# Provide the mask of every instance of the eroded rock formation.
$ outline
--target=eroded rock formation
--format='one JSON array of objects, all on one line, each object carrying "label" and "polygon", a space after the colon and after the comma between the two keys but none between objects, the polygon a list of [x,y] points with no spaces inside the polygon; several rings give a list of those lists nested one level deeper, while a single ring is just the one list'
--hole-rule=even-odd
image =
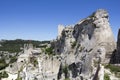
[{"label": "eroded rock formation", "polygon": [[65,77],[70,77],[73,79],[71,80],[77,79],[82,80],[79,78],[88,79],[92,79],[96,80],[97,77],[100,69],[101,68],[100,64],[103,63],[109,63],[110,58],[112,54],[115,49],[116,44],[114,38],[109,22],[109,19],[108,14],[106,10],[98,9],[100,10],[98,10],[90,16],[89,17],[82,20],[77,24],[73,27],[75,28],[69,27],[65,27],[61,33],[62,35],[56,42],[55,50],[58,55],[58,53],[61,55],[62,59],[63,68],[66,64],[68,67],[69,71],[70,72],[66,73],[70,75]]},{"label": "eroded rock formation", "polygon": [[116,65],[120,64],[120,30],[119,28],[117,40],[117,45],[116,49],[112,55],[111,60],[110,64],[111,63],[114,64],[118,64]]},{"label": "eroded rock formation", "polygon": [[[104,80],[105,69],[103,65],[104,64],[108,64],[112,55],[116,48],[116,44],[109,22],[109,16],[107,11],[102,9],[99,9],[90,16],[82,20],[78,23],[74,25],[65,26],[61,25],[59,25],[58,30],[58,36],[56,40],[51,41],[51,45],[48,46],[44,49],[42,48],[40,53],[38,54],[33,54],[34,51],[36,53],[38,49],[34,50],[33,47],[25,47],[24,49],[24,53],[17,57],[19,58],[15,64],[16,64],[20,67],[15,74],[17,77],[16,73],[17,74],[22,78],[22,80],[68,80]],[[114,62],[117,59],[119,63],[120,61],[120,30],[119,33],[117,45],[117,54],[115,57],[115,58]],[[13,66],[11,70],[11,72],[13,68],[14,70],[14,66]]]},{"label": "eroded rock formation", "polygon": [[117,52],[116,59],[116,63],[120,63],[120,28],[118,34],[117,47]]}]

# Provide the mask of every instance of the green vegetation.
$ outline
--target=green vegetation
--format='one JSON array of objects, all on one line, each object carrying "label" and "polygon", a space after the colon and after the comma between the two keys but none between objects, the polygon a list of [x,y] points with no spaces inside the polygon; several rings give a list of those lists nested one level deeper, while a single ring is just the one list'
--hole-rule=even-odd
[{"label": "green vegetation", "polygon": [[5,69],[8,65],[7,63],[6,65],[5,59],[0,59],[0,70]]},{"label": "green vegetation", "polygon": [[81,51],[84,50],[84,47],[81,46],[79,50],[79,52],[83,52]]},{"label": "green vegetation", "polygon": [[38,64],[38,62],[36,58],[34,61],[34,66],[37,66]]},{"label": "green vegetation", "polygon": [[111,72],[115,74],[115,76],[120,78],[120,67],[119,66],[111,65],[113,64],[109,64],[104,67],[110,69]]},{"label": "green vegetation", "polygon": [[65,79],[68,80],[69,80],[68,77],[68,66],[66,64],[63,68],[63,72],[65,75]]},{"label": "green vegetation", "polygon": [[63,67],[63,71],[64,73],[68,73],[68,66],[66,65]]},{"label": "green vegetation", "polygon": [[22,80],[22,78],[20,76],[20,72],[23,70],[24,66],[23,64],[20,68],[19,72],[18,70],[18,75],[16,80]]},{"label": "green vegetation", "polygon": [[51,47],[45,49],[45,54],[52,55],[53,55],[53,48]]},{"label": "green vegetation", "polygon": [[2,40],[0,43],[2,46],[0,47],[0,51],[7,51],[11,53],[19,52],[22,50],[20,48],[24,46],[24,44],[30,44],[30,43],[37,47],[46,47],[44,46],[40,46],[40,44],[50,43],[50,41],[41,41],[27,40],[18,39],[14,40]]},{"label": "green vegetation", "polygon": [[17,61],[17,57],[13,56],[15,57],[13,57],[10,59],[10,63],[13,63]]},{"label": "green vegetation", "polygon": [[10,60],[10,62],[8,63],[6,63],[6,59],[7,61],[6,57],[2,57],[0,60],[0,70],[4,69],[8,66],[10,66],[8,65],[17,61],[17,57],[13,56],[15,57],[11,57]]},{"label": "green vegetation", "polygon": [[95,60],[93,60],[94,66],[95,67],[97,67],[99,63],[99,61]]},{"label": "green vegetation", "polygon": [[18,78],[15,80],[22,80],[22,78]]},{"label": "green vegetation", "polygon": [[30,61],[34,66],[35,68],[38,64],[38,62],[36,57],[32,57],[31,56]]},{"label": "green vegetation", "polygon": [[0,78],[8,78],[9,76],[6,71],[4,71],[0,73]]},{"label": "green vegetation", "polygon": [[71,46],[72,46],[73,49],[76,45],[76,41],[74,41]]},{"label": "green vegetation", "polygon": [[108,73],[104,74],[104,80],[110,80],[110,78],[108,74],[106,74]]},{"label": "green vegetation", "polygon": [[71,80],[69,78],[65,78],[64,80]]},{"label": "green vegetation", "polygon": [[116,77],[120,78],[120,72],[116,72],[115,75]]},{"label": "green vegetation", "polygon": [[105,68],[109,68],[111,72],[116,72],[114,73],[119,72],[120,72],[120,67],[110,64],[109,64],[105,66]]}]

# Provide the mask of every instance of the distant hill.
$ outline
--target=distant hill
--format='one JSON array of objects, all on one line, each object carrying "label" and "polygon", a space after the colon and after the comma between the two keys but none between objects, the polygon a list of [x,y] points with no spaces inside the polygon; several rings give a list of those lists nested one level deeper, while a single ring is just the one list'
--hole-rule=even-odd
[{"label": "distant hill", "polygon": [[0,41],[0,51],[7,51],[12,53],[16,52],[20,52],[21,50],[22,47],[23,49],[24,44],[30,44],[30,43],[34,45],[32,46],[39,47],[43,47],[39,45],[42,44],[50,43],[50,41],[41,41],[31,40],[27,40],[17,39],[15,40],[4,40]]}]

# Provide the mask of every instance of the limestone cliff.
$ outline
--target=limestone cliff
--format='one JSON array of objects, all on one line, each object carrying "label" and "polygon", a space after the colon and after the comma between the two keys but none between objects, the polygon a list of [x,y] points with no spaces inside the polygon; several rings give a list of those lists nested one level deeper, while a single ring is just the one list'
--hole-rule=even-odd
[{"label": "limestone cliff", "polygon": [[[78,79],[80,80],[85,79],[92,79],[96,80],[96,78],[98,75],[100,68],[100,64],[103,63],[109,63],[110,58],[112,54],[115,49],[116,44],[114,38],[109,22],[109,17],[107,11],[102,9],[99,9],[90,16],[82,20],[74,26],[72,27],[68,27],[68,26],[64,28],[61,34],[63,35],[56,41],[55,48],[55,50],[56,54],[60,54],[62,58],[62,67],[66,66],[67,64],[69,71],[69,72],[64,74],[69,74],[65,76],[66,78],[70,77],[73,79],[71,80]],[[60,78],[60,75],[59,76]]]},{"label": "limestone cliff", "polygon": [[[104,74],[109,73],[109,75],[113,75],[112,74],[109,70],[105,69],[105,67],[104,66],[110,62],[111,55],[112,55],[116,48],[116,44],[109,22],[109,16],[107,11],[102,9],[100,9],[93,13],[93,14],[74,25],[62,26],[64,25],[59,25],[58,30],[58,36],[56,40],[51,41],[51,44],[49,44],[44,48],[39,49],[32,47],[32,44],[31,44],[24,46],[24,52],[19,55],[18,56],[17,62],[13,63],[10,65],[5,69],[9,74],[9,78],[5,79],[6,80],[11,80],[9,79],[16,80],[14,79],[31,80],[104,80]],[[117,53],[115,53],[114,60],[112,61],[116,61],[116,59],[120,62],[120,35],[120,30],[119,33],[117,45]],[[113,77],[110,76],[110,79],[120,80],[120,79],[116,79],[112,76]]]},{"label": "limestone cliff", "polygon": [[111,61],[112,64],[120,64],[120,28],[119,30],[117,40],[117,47],[112,56]]},{"label": "limestone cliff", "polygon": [[119,63],[120,65],[120,28],[118,34],[117,46],[117,50],[116,59],[116,63]]}]

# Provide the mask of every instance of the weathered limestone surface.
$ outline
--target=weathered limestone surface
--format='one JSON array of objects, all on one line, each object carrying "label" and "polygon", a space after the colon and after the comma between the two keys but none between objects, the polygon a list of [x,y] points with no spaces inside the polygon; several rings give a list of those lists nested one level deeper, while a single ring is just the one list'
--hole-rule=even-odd
[{"label": "weathered limestone surface", "polygon": [[[116,48],[116,44],[114,38],[109,22],[109,18],[107,10],[99,9],[90,16],[82,20],[78,23],[73,26],[73,25],[66,26],[64,27],[63,25],[59,25],[58,30],[58,36],[56,40],[53,40],[49,46],[53,48],[53,52],[56,54],[54,56],[52,55],[45,54],[44,48],[43,51],[38,49],[34,49],[32,45],[30,44],[25,45],[23,54],[20,54],[16,63],[12,64],[14,65],[15,64],[18,66],[13,66],[11,69],[10,66],[5,70],[8,72],[14,72],[16,76],[17,71],[18,72],[20,72],[19,74],[22,79],[23,80],[63,80],[67,79],[74,80],[95,80],[99,79],[100,80],[104,80],[104,75],[105,69],[103,65],[101,64],[108,63],[109,63],[110,59],[112,54]],[[117,53],[116,58],[119,63],[120,59],[120,30],[119,33],[117,45]]]},{"label": "weathered limestone surface", "polygon": [[[77,24],[75,25],[73,29],[72,29],[68,27],[65,30],[64,28],[62,34],[61,38],[56,41],[56,45],[57,44],[55,48],[57,54],[61,54],[61,56],[63,59],[62,61],[63,67],[66,63],[68,67],[70,71],[69,70],[69,75],[71,75],[71,80],[77,79],[80,80],[89,79],[96,79],[98,75],[100,68],[103,68],[99,65],[102,63],[109,63],[110,59],[111,56],[116,47],[116,45],[112,31],[109,23],[109,19],[107,11],[102,9],[99,9],[90,16],[89,17],[82,20]],[[74,47],[72,47],[74,43],[75,43]],[[80,78],[78,79],[78,75]],[[67,75],[66,78],[68,77]],[[103,76],[102,74],[101,76]],[[70,56],[71,55],[73,56]]]}]

